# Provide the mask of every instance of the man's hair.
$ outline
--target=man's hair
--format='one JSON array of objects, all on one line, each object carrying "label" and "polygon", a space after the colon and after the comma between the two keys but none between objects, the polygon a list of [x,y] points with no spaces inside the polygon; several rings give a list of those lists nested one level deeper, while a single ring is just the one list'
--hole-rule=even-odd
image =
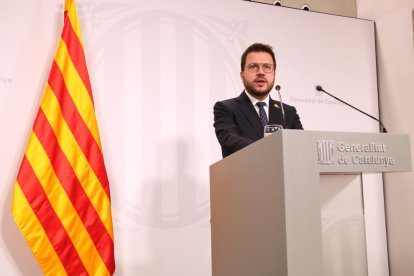
[{"label": "man's hair", "polygon": [[275,55],[273,51],[273,48],[269,45],[264,44],[260,43],[255,43],[251,45],[244,51],[244,52],[241,58],[241,71],[244,71],[246,60],[247,55],[252,52],[264,52],[270,54],[273,60],[275,67],[276,69],[276,64]]}]

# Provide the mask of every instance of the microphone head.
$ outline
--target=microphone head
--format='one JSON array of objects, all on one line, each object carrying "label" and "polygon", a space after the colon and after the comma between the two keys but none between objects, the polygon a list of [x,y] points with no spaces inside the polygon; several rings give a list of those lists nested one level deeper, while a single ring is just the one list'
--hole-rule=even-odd
[{"label": "microphone head", "polygon": [[319,85],[317,85],[316,88],[317,91],[323,91],[323,88]]},{"label": "microphone head", "polygon": [[280,91],[281,87],[280,85],[276,85],[275,88],[277,91]]}]

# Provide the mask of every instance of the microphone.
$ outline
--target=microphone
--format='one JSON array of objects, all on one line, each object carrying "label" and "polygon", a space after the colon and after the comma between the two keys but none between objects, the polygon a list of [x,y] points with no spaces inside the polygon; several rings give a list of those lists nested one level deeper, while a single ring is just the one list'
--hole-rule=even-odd
[{"label": "microphone", "polygon": [[380,132],[383,133],[387,133],[387,131],[386,129],[380,120],[374,117],[359,109],[344,101],[329,93],[322,88],[322,86],[318,85],[316,87],[317,92],[318,91],[323,92],[335,99],[343,103],[356,110],[373,119],[377,121],[380,125]]},{"label": "microphone", "polygon": [[280,91],[281,87],[280,85],[276,85],[275,88],[277,90],[279,97],[280,102],[281,104],[281,108],[283,120],[283,128],[286,129],[286,119],[284,110],[284,106],[282,100],[281,94]]}]

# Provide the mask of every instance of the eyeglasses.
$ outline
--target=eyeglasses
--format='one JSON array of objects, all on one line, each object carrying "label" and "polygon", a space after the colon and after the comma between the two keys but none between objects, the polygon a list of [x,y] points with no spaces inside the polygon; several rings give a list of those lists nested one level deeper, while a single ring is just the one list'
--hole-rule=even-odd
[{"label": "eyeglasses", "polygon": [[270,73],[274,72],[275,67],[274,64],[264,63],[263,64],[257,63],[250,63],[245,66],[246,69],[247,67],[248,72],[253,73],[257,73],[261,67],[264,73]]}]

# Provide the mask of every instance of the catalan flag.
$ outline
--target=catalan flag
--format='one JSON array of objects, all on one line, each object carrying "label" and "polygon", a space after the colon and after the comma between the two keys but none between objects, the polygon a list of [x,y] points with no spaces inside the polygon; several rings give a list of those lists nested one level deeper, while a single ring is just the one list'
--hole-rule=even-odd
[{"label": "catalan flag", "polygon": [[115,269],[114,252],[114,243],[109,186],[95,114],[93,98],[84,54],[81,33],[74,0],[65,0],[64,25],[49,77],[28,142],[14,188],[12,204],[12,213],[16,222],[45,275],[112,275]]}]

